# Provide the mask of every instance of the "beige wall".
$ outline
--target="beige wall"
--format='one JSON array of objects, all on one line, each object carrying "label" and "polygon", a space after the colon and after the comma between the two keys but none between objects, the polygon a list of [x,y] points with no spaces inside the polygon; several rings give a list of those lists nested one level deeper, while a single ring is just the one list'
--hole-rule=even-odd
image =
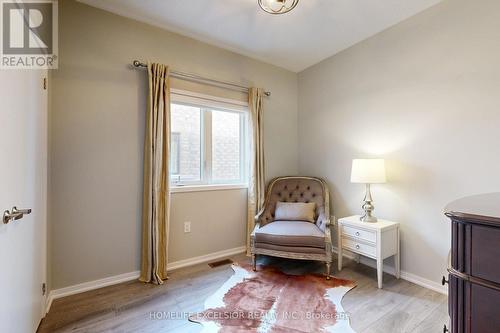
[{"label": "beige wall", "polygon": [[500,190],[500,179],[497,175],[500,164],[498,151],[500,114],[500,2],[496,0],[467,1],[463,0],[449,0],[310,68],[299,74],[299,169],[301,173],[325,177],[332,187],[334,213],[339,217],[359,213],[364,190],[363,185],[349,183],[351,158],[382,156],[387,159],[389,184],[372,186],[377,216],[402,222],[402,270],[438,282],[445,269],[450,242],[450,226],[443,214],[443,207],[451,200],[471,194]]},{"label": "beige wall", "polygon": [[[142,187],[142,161],[146,82],[146,72],[138,70],[131,70],[128,65],[134,59],[149,59],[169,64],[175,69],[248,85],[263,87],[272,91],[272,97],[266,100],[265,127],[266,142],[267,170],[268,177],[297,173],[297,74],[157,28],[118,16],[72,1],[60,1],[59,69],[52,72],[51,78],[49,207],[51,274],[51,288],[55,289],[139,269],[141,199]],[[169,261],[175,261],[244,245],[246,198],[246,190],[173,194]],[[192,233],[184,234],[182,228],[183,221],[192,221]]]}]

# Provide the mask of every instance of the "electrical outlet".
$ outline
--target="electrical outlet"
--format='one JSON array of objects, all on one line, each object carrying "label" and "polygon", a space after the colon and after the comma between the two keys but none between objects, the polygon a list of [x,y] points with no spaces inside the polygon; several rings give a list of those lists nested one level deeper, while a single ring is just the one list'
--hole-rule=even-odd
[{"label": "electrical outlet", "polygon": [[191,231],[191,223],[190,221],[186,221],[185,223],[184,221],[184,233],[190,233]]},{"label": "electrical outlet", "polygon": [[335,225],[336,223],[336,217],[333,215],[330,216],[330,221],[331,225]]}]

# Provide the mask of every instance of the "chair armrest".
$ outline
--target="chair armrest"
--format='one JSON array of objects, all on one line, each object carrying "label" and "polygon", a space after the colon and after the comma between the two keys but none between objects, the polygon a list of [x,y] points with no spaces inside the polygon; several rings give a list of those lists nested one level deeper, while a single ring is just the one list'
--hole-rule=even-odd
[{"label": "chair armrest", "polygon": [[254,226],[254,230],[256,230],[260,228],[260,222],[255,222]]},{"label": "chair armrest", "polygon": [[331,229],[329,228],[333,225],[332,224],[328,215],[327,217],[323,212],[318,218],[316,224],[322,231],[326,232],[327,229]]},{"label": "chair armrest", "polygon": [[255,223],[255,225],[259,225],[260,227],[261,218],[265,211],[266,207],[264,206],[257,214],[254,219]]},{"label": "chair armrest", "polygon": [[325,242],[327,254],[327,256],[331,256],[332,250],[332,240],[331,233],[332,231],[331,226],[332,228],[332,223],[329,218],[327,219],[325,219],[323,223],[324,225]]}]

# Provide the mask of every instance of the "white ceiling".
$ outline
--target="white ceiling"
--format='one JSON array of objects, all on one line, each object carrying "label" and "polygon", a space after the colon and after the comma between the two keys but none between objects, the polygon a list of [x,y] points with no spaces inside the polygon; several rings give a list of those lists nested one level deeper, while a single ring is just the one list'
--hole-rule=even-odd
[{"label": "white ceiling", "polygon": [[79,0],[83,3],[154,25],[248,56],[297,72],[317,63],[371,36],[428,8],[442,0],[301,0],[293,11],[283,15],[269,15],[258,8],[257,0]]}]

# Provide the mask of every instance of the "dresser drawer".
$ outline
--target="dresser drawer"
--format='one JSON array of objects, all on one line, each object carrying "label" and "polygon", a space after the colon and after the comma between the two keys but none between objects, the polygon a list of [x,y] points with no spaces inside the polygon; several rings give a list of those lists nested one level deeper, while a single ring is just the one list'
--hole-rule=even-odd
[{"label": "dresser drawer", "polygon": [[359,242],[353,239],[342,237],[342,247],[351,251],[362,254],[372,257],[376,257],[376,247],[373,245],[366,244],[362,242]]},{"label": "dresser drawer", "polygon": [[[495,283],[500,284],[500,266],[497,264],[500,257],[500,229],[486,226],[473,225],[471,231],[471,246],[469,256],[465,255],[466,261],[465,267],[471,267],[470,271],[472,276],[481,278]],[[466,260],[470,257],[470,265]]]},{"label": "dresser drawer", "polygon": [[374,243],[376,243],[376,233],[373,231],[371,231],[360,229],[345,225],[343,225],[342,228],[342,235],[348,236],[357,239],[359,239]]}]

